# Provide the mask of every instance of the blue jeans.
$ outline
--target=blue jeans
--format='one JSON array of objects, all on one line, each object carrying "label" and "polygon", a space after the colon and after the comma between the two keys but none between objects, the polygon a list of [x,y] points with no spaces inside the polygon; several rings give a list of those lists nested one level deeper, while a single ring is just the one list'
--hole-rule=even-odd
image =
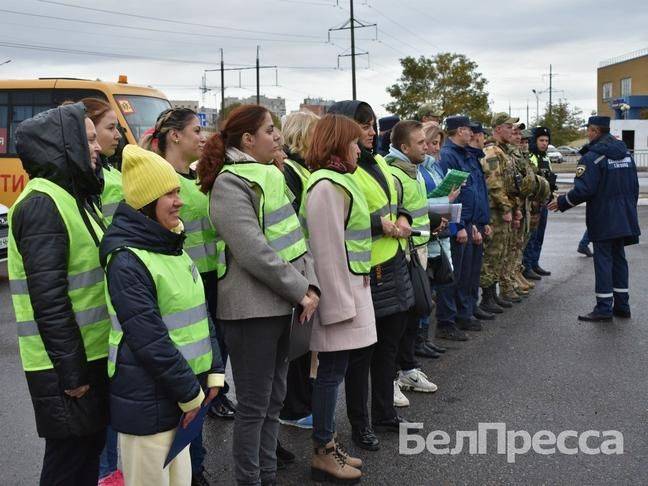
[{"label": "blue jeans", "polygon": [[539,261],[546,230],[548,215],[548,210],[546,206],[542,206],[540,211],[538,227],[532,231],[527,245],[524,250],[523,259],[523,265],[527,271],[539,266]]},{"label": "blue jeans", "polygon": [[590,241],[587,230],[586,229],[579,243],[579,248],[581,247],[585,247],[589,245]]},{"label": "blue jeans", "polygon": [[109,425],[106,432],[106,442],[100,457],[99,474],[99,478],[105,477],[117,470],[118,464],[117,439],[117,432]]},{"label": "blue jeans", "polygon": [[593,243],[594,249],[595,283],[596,303],[595,312],[604,315],[611,315],[614,307],[622,311],[630,311],[628,287],[629,274],[627,261],[625,256],[624,239],[618,238],[611,240],[596,241]]},{"label": "blue jeans", "polygon": [[313,440],[319,446],[323,446],[331,441],[335,432],[335,412],[339,387],[343,380],[347,370],[349,358],[349,350],[326,352],[317,353],[319,362],[316,379],[313,388],[312,412],[313,416]]}]

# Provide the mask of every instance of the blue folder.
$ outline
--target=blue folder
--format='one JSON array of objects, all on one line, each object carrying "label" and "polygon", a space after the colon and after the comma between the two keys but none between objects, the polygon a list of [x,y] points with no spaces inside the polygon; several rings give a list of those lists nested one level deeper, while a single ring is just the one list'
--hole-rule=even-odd
[{"label": "blue folder", "polygon": [[167,465],[198,436],[202,430],[206,414],[209,407],[208,405],[202,407],[194,419],[189,424],[186,429],[182,427],[182,421],[185,415],[181,416],[180,422],[176,430],[175,436],[170,448],[163,467],[166,468]]}]

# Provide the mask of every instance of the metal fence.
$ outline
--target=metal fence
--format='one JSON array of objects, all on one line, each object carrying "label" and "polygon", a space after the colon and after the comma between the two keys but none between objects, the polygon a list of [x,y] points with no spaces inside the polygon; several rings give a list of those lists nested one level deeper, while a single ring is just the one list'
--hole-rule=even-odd
[{"label": "metal fence", "polygon": [[634,159],[637,167],[643,167],[648,168],[648,150],[635,150],[633,154]]}]

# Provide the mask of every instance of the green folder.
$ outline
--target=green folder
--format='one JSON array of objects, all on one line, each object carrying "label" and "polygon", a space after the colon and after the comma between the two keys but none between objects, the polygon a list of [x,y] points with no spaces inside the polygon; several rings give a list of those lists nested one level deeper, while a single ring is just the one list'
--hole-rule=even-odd
[{"label": "green folder", "polygon": [[438,197],[446,197],[455,189],[461,186],[466,181],[470,174],[470,173],[453,169],[450,169],[443,180],[428,196],[433,198]]}]

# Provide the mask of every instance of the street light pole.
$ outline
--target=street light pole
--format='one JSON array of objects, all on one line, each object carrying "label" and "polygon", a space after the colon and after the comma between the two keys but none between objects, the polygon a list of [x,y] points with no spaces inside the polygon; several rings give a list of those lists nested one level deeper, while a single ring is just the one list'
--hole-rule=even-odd
[{"label": "street light pole", "polygon": [[538,124],[540,119],[539,116],[539,96],[538,92],[534,89],[532,89],[532,93],[535,95],[536,99],[536,119],[535,123]]},{"label": "street light pole", "polygon": [[13,61],[11,60],[13,59],[9,59],[5,61],[1,63],[0,62],[0,66],[7,64]]}]

